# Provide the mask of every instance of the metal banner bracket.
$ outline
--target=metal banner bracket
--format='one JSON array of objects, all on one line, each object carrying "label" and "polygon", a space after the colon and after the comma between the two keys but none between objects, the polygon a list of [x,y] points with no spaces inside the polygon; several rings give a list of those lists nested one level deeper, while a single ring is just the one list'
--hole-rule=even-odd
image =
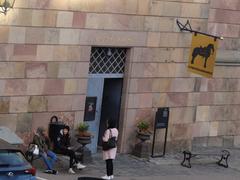
[{"label": "metal banner bracket", "polygon": [[194,33],[195,35],[200,34],[201,34],[212,37],[216,40],[217,39],[223,40],[224,38],[221,36],[217,36],[201,32],[194,30],[192,28],[189,20],[187,20],[187,22],[185,24],[181,23],[177,18],[176,22],[181,32],[186,31],[191,32],[189,33]]}]

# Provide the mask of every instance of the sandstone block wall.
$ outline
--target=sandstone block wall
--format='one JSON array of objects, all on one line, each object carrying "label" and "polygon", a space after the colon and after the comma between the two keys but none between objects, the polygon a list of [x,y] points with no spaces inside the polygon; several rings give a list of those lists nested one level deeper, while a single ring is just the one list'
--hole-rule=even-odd
[{"label": "sandstone block wall", "polygon": [[[213,79],[206,79],[186,72],[186,66],[191,38],[191,33],[180,33],[176,23],[176,18],[184,22],[189,19],[194,29],[224,36],[225,40],[220,43],[217,60],[223,62],[235,62],[239,60],[239,0],[106,0],[17,0],[14,9],[8,12],[6,16],[0,14],[0,125],[8,126],[19,134],[27,143],[33,130],[40,125],[47,126],[51,115],[58,115],[66,122],[73,127],[83,119],[83,113],[87,88],[88,71],[90,55],[92,46],[108,46],[129,48],[126,67],[120,129],[120,152],[130,152],[136,140],[135,135],[136,122],[143,119],[153,122],[156,109],[159,107],[170,106],[170,122],[168,138],[168,150],[190,147],[192,144],[213,145],[232,145],[239,146],[240,140],[238,115],[240,94],[239,77],[240,67],[236,65],[228,66],[216,66]],[[159,142],[162,137],[159,133]]]}]

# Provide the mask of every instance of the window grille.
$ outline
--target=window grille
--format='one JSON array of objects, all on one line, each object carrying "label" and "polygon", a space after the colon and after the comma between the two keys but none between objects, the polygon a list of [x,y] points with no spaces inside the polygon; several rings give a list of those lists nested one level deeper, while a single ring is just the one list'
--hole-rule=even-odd
[{"label": "window grille", "polygon": [[91,74],[123,74],[124,72],[125,63],[126,55],[126,49],[124,48],[107,48],[93,47],[91,53],[90,63],[89,72]]}]

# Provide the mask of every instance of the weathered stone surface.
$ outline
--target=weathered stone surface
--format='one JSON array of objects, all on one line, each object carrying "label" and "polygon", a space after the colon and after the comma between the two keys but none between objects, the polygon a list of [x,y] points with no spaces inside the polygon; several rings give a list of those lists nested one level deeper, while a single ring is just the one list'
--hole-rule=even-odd
[{"label": "weathered stone surface", "polygon": [[17,119],[16,132],[18,136],[22,139],[23,139],[24,143],[28,146],[29,143],[32,142],[33,135],[32,124],[32,114],[30,113],[22,113],[24,114],[19,114],[17,115]]},{"label": "weathered stone surface", "polygon": [[45,81],[44,79],[28,79],[27,82],[27,95],[43,95],[43,93]]},{"label": "weathered stone surface", "polygon": [[9,33],[10,30],[9,27],[0,27],[0,42],[3,43],[8,43],[8,39],[9,35],[10,31]]},{"label": "weathered stone surface", "polygon": [[47,106],[48,111],[71,111],[72,109],[72,96],[48,96],[47,98],[48,106],[47,104],[48,108]]},{"label": "weathered stone surface", "polygon": [[209,137],[208,140],[208,147],[222,147],[223,145],[223,138],[221,137]]},{"label": "weathered stone surface", "polygon": [[72,27],[73,19],[73,14],[74,14],[73,12],[59,11],[57,15],[57,27]]},{"label": "weathered stone surface", "polygon": [[48,75],[46,75],[50,78],[57,78],[59,73],[59,63],[57,62],[49,62],[48,65],[47,69],[48,71]]},{"label": "weathered stone surface", "polygon": [[21,62],[0,62],[0,78],[23,78],[25,73],[25,63]]},{"label": "weathered stone surface", "polygon": [[26,37],[25,42],[31,44],[44,44],[45,38],[45,30],[42,28],[27,28],[26,31],[26,35],[27,33]]},{"label": "weathered stone surface", "polygon": [[10,107],[9,111],[10,113],[14,113],[27,112],[28,110],[28,104],[29,98],[28,96],[24,96],[22,97],[10,97]]},{"label": "weathered stone surface", "polygon": [[6,80],[5,87],[5,89],[4,94],[7,95],[26,95],[27,85],[27,84],[26,80],[22,79],[16,80],[18,79],[14,79],[12,80]]},{"label": "weathered stone surface", "polygon": [[192,134],[193,132],[193,137],[205,137],[209,136],[210,124],[209,122],[196,122],[198,123],[194,123],[193,126],[193,130]]},{"label": "weathered stone surface", "polygon": [[170,109],[169,122],[171,124],[190,124],[194,122],[195,120],[195,108],[193,107],[183,107],[179,108],[172,108]]},{"label": "weathered stone surface", "polygon": [[8,113],[9,111],[10,98],[6,97],[0,97],[0,113]]},{"label": "weathered stone surface", "polygon": [[130,94],[129,97],[128,104],[128,108],[145,108],[152,107],[152,94],[148,93],[144,93],[146,94]]},{"label": "weathered stone surface", "polygon": [[0,126],[4,126],[7,127],[14,132],[16,131],[17,118],[17,114],[0,114]]},{"label": "weathered stone surface", "polygon": [[26,66],[26,74],[27,78],[46,78],[47,76],[47,63],[39,63],[35,62],[33,63],[27,63]]},{"label": "weathered stone surface", "polygon": [[45,95],[51,95],[55,94],[56,95],[63,94],[64,90],[64,80],[62,79],[49,79],[45,80],[45,83],[43,93]]},{"label": "weathered stone surface", "polygon": [[87,79],[79,79],[81,80],[75,79],[67,79],[65,80],[64,89],[64,94],[85,94],[87,91]]},{"label": "weathered stone surface", "polygon": [[26,34],[27,32],[25,27],[10,27],[9,32],[9,37],[8,42],[11,43],[25,43],[25,35],[27,38]]},{"label": "weathered stone surface", "polygon": [[25,45],[15,44],[13,48],[13,55],[11,59],[11,60],[18,61],[32,61],[36,59],[37,50],[37,46],[35,45]]},{"label": "weathered stone surface", "polygon": [[227,148],[233,147],[234,143],[234,139],[233,136],[224,136],[223,139],[223,145],[226,149]]},{"label": "weathered stone surface", "polygon": [[31,96],[29,99],[28,111],[31,112],[42,112],[47,111],[47,109],[48,101],[46,97],[42,96]]}]

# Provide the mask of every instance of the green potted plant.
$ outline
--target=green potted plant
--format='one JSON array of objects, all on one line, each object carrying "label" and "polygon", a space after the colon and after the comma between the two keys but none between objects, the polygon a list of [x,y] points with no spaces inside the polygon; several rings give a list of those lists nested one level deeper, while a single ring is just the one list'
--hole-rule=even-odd
[{"label": "green potted plant", "polygon": [[137,137],[143,142],[150,139],[151,134],[150,129],[149,131],[150,126],[149,122],[145,121],[140,121],[137,125]]},{"label": "green potted plant", "polygon": [[77,128],[78,134],[77,133],[78,142],[84,145],[91,143],[91,136],[92,136],[90,132],[88,131],[89,129],[89,125],[87,123],[83,122],[79,123],[79,124]]},{"label": "green potted plant", "polygon": [[83,122],[79,124],[77,129],[79,133],[79,136],[86,137],[88,137],[92,135],[90,134],[92,133],[88,132],[89,128],[89,125],[86,123]]}]

